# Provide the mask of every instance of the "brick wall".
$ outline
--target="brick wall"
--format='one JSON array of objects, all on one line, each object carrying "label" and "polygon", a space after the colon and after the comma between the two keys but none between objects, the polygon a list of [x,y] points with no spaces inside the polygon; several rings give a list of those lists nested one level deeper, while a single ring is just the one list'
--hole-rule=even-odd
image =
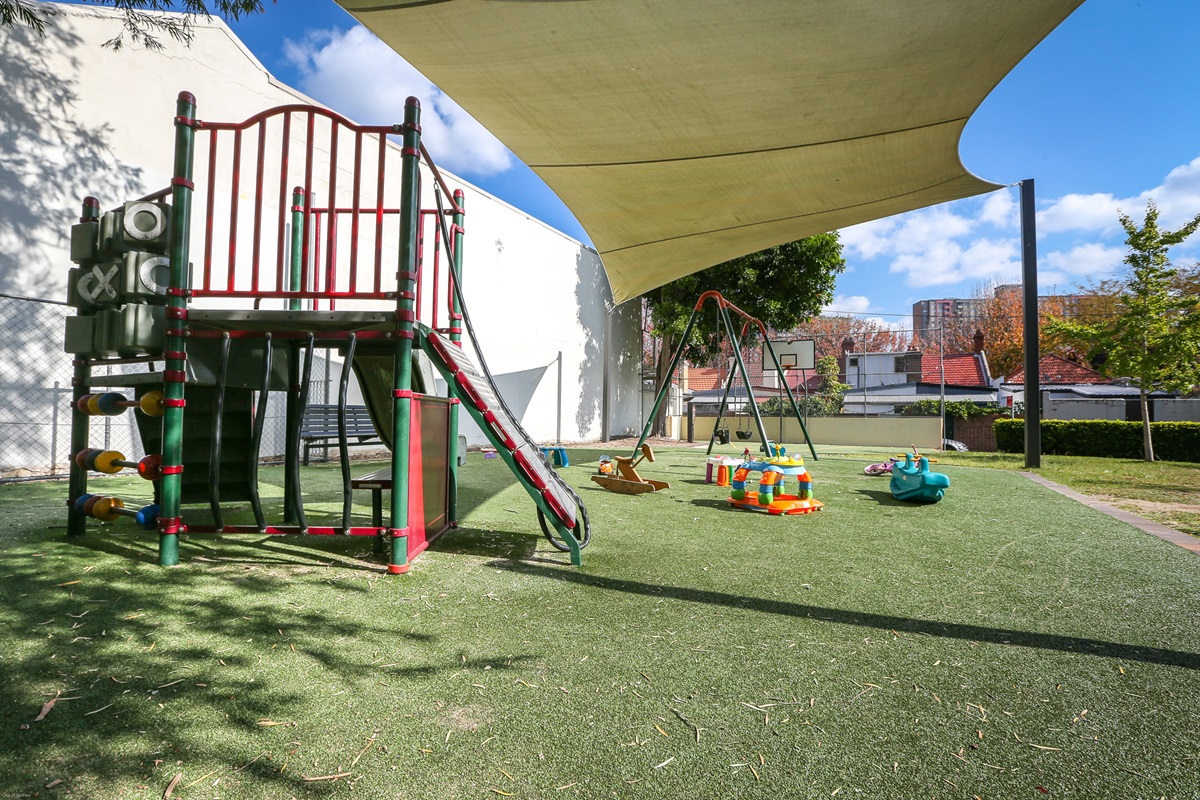
[{"label": "brick wall", "polygon": [[953,420],[953,438],[964,443],[970,451],[989,452],[995,452],[997,448],[993,425],[994,421],[998,419],[1003,415],[992,414],[973,418],[968,420],[958,419]]}]

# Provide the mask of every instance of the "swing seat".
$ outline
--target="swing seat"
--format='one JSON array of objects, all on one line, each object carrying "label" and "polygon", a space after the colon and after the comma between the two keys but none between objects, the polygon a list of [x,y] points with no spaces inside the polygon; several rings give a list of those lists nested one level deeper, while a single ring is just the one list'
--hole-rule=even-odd
[{"label": "swing seat", "polygon": [[749,430],[737,430],[736,433],[737,438],[744,441],[753,438],[753,431]]}]

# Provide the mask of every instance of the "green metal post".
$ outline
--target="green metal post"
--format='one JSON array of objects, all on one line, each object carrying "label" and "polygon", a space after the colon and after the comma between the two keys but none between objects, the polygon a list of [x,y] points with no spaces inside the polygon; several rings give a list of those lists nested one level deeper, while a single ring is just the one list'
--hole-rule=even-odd
[{"label": "green metal post", "polygon": [[[289,524],[298,520],[296,509],[300,507],[299,489],[293,477],[293,465],[300,463],[300,449],[298,432],[302,425],[303,409],[300,396],[301,352],[296,341],[286,344],[288,384],[285,407],[285,428],[287,432],[285,441],[284,522]],[[304,212],[305,192],[302,187],[294,187],[292,195],[291,220],[291,247],[287,291],[298,292],[302,290],[303,260],[303,246],[306,235],[306,220]],[[301,311],[302,303],[299,297],[288,299],[288,310]]]},{"label": "green metal post", "polygon": [[[450,407],[448,431],[450,454],[450,472],[448,484],[448,518],[451,525],[457,525],[457,486],[459,470],[458,456],[459,406],[456,402]],[[461,290],[464,210],[464,193],[457,189],[454,193],[455,210],[453,216],[453,250],[450,267],[452,273],[451,278]],[[462,315],[457,293],[453,290],[453,286],[448,286],[450,303],[450,341],[456,345],[462,342]],[[453,397],[452,382],[447,382],[448,395]]]},{"label": "green metal post", "polygon": [[665,381],[656,398],[640,437],[632,453],[633,458],[637,456],[650,431],[659,410],[670,388],[670,376],[674,374],[695,323],[700,307],[695,307],[680,339],[680,344],[674,355]]},{"label": "green metal post", "polygon": [[[91,365],[87,359],[78,357],[73,362],[73,380],[71,422],[68,512],[68,536],[77,536],[86,532],[86,516],[75,509],[74,501],[87,492],[88,475],[86,468],[77,464],[74,455],[88,448],[90,417],[78,409],[78,401],[90,391]],[[98,198],[86,197],[83,202],[80,223],[98,226],[100,214]],[[92,235],[94,239],[98,234],[97,229]],[[56,452],[51,458],[57,458]]]},{"label": "green metal post", "polygon": [[181,489],[183,461],[183,425],[186,358],[186,338],[183,331],[186,326],[191,202],[193,193],[192,179],[196,101],[189,92],[180,92],[177,101],[176,125],[170,245],[170,286],[167,297],[164,384],[164,414],[162,424],[162,477],[161,482],[162,510],[159,523],[159,564],[172,567],[179,562],[178,536],[181,530]]},{"label": "green metal post", "polygon": [[414,96],[406,99],[403,129],[399,263],[398,268],[397,319],[396,344],[393,368],[392,442],[390,531],[392,542],[388,571],[394,575],[408,570],[409,496],[409,455],[411,434],[412,380],[412,356],[414,337],[418,226],[420,209],[420,103]]},{"label": "green metal post", "polygon": [[[761,439],[761,449],[768,455],[767,445],[768,437],[758,409],[747,370],[741,355],[741,347],[735,347],[733,351],[738,366],[746,386],[748,402],[752,411]],[[727,308],[722,303],[719,307],[719,314],[726,328],[727,334],[731,342],[740,341],[735,334],[732,321]]]},{"label": "green metal post", "polygon": [[[294,187],[292,197],[290,269],[288,291],[296,292],[302,290],[303,245],[306,237],[304,206],[305,193],[303,187]],[[288,308],[292,311],[297,311],[301,309],[301,302],[300,297],[289,299]]]},{"label": "green metal post", "polygon": [[[768,338],[764,338],[765,347],[770,354],[773,363],[779,375],[794,413],[795,413],[814,461],[819,459],[793,394],[787,382],[786,375]],[[782,440],[782,422],[780,436]],[[782,418],[782,403],[781,405],[781,420]]]}]

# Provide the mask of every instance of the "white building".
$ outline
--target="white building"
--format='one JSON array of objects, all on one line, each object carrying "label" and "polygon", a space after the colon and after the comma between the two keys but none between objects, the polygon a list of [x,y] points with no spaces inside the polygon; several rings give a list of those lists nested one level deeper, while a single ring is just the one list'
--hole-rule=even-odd
[{"label": "white building", "polygon": [[[78,219],[82,197],[96,195],[103,210],[167,186],[172,170],[175,100],[181,90],[195,94],[200,119],[233,123],[277,105],[314,102],[274,79],[221,21],[196,19],[190,47],[164,38],[162,51],[128,46],[117,52],[102,46],[119,26],[119,15],[110,9],[60,4],[44,38],[21,25],[0,28],[0,295],[4,333],[0,342],[0,425],[11,452],[0,453],[0,466],[46,463],[50,448],[60,464],[66,456],[65,416],[53,400],[69,390],[70,362],[62,347],[62,308],[48,305],[26,315],[27,299],[64,301],[70,226]],[[511,374],[510,386],[524,382],[522,425],[538,440],[581,440],[635,433],[641,428],[640,371],[640,310],[634,302],[611,311],[611,294],[598,256],[593,250],[451,174],[449,184],[464,189],[467,213],[463,283],[471,318],[490,368],[499,376]],[[390,124],[401,120],[358,120],[365,123]],[[202,228],[200,211],[195,211],[194,226]],[[475,430],[472,443],[485,441]]]}]

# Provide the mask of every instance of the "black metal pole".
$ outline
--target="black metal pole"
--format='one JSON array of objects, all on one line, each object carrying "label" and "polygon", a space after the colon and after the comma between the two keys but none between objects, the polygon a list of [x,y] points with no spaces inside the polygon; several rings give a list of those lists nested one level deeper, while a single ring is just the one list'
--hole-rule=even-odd
[{"label": "black metal pole", "polygon": [[1024,327],[1024,362],[1025,432],[1025,468],[1038,468],[1041,464],[1041,437],[1040,426],[1041,410],[1039,358],[1038,299],[1034,179],[1021,180],[1021,215]]}]

